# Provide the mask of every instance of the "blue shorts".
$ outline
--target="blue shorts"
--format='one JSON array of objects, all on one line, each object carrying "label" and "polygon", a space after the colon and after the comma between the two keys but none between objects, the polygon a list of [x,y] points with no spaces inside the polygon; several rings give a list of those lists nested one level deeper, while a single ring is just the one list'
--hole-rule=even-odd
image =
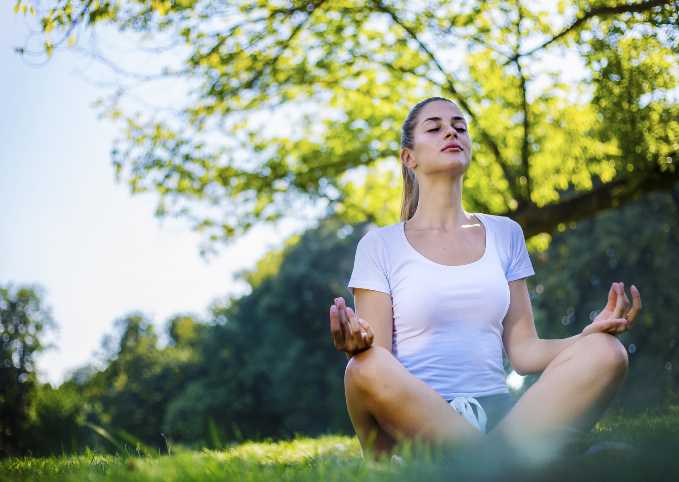
[{"label": "blue shorts", "polygon": [[490,432],[504,417],[513,407],[518,400],[512,393],[502,393],[493,395],[474,397],[456,397],[455,399],[447,401],[453,408],[469,422],[478,429],[484,433]]}]

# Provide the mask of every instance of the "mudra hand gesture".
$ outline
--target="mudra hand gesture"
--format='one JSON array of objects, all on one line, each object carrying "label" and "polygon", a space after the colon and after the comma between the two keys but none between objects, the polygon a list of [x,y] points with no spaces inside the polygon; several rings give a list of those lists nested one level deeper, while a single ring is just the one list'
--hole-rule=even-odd
[{"label": "mudra hand gesture", "polygon": [[337,350],[346,352],[350,356],[365,350],[371,346],[374,338],[374,334],[369,324],[364,320],[358,317],[350,307],[346,306],[344,299],[339,296],[330,308],[330,325],[333,342]]},{"label": "mudra hand gesture", "polygon": [[582,334],[585,335],[597,332],[606,332],[614,335],[630,329],[636,316],[641,308],[641,300],[639,291],[633,284],[630,289],[633,300],[631,304],[624,290],[624,283],[620,282],[613,282],[608,294],[608,301],[606,305],[593,321],[592,323],[583,329]]}]

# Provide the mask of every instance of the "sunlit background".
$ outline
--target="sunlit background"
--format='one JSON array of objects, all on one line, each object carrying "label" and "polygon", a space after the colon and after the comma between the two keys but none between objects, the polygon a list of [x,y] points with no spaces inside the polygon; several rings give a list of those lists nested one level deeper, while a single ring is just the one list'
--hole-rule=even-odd
[{"label": "sunlit background", "polygon": [[[38,355],[38,368],[41,379],[58,385],[72,369],[94,362],[104,334],[112,332],[113,320],[130,311],[141,310],[162,326],[171,315],[186,311],[201,316],[212,301],[245,293],[248,285],[232,276],[241,269],[252,267],[262,255],[311,223],[293,216],[276,226],[260,226],[207,259],[199,256],[200,237],[184,222],[153,217],[157,202],[155,194],[131,195],[125,183],[116,183],[109,153],[116,133],[110,122],[99,118],[92,104],[102,95],[93,77],[111,78],[111,70],[65,49],[48,62],[34,63],[17,55],[14,48],[32,44],[31,25],[12,13],[13,4],[5,3],[0,18],[0,61],[10,75],[4,76],[0,99],[4,108],[0,117],[1,151],[0,204],[7,207],[2,214],[0,276],[15,283],[39,283],[44,289],[59,329],[47,335],[52,348]],[[572,54],[564,65],[564,78],[578,79],[581,65]],[[102,41],[132,43],[132,37],[111,31]],[[135,62],[132,50],[122,49],[128,66],[140,68],[141,60]],[[514,372],[508,377],[509,387],[520,389],[523,378]],[[275,118],[277,129],[286,129],[286,124]]]},{"label": "sunlit background", "polygon": [[[679,251],[679,171],[675,168],[679,143],[679,18],[668,2],[440,2],[308,2],[286,10],[266,1],[253,11],[250,2],[64,0],[68,14],[40,17],[21,0],[0,5],[0,283],[3,318],[29,327],[3,333],[3,394],[0,408],[0,455],[78,452],[85,447],[114,452],[126,444],[169,451],[171,443],[218,448],[237,440],[353,432],[346,409],[343,379],[346,358],[331,345],[327,308],[334,296],[351,297],[346,287],[357,243],[367,230],[399,221],[401,186],[398,152],[401,123],[413,103],[434,94],[455,98],[467,116],[475,152],[465,176],[464,209],[512,217],[522,226],[536,274],[526,280],[538,335],[547,340],[571,337],[590,324],[604,306],[611,281],[639,286],[645,305],[633,329],[618,336],[630,359],[629,377],[610,408],[632,420],[649,407],[662,410],[679,400],[679,326],[676,322]],[[508,387],[519,397],[533,385],[544,366],[515,371],[505,356]],[[59,37],[62,19],[84,5],[95,25],[78,25],[56,49],[44,39]],[[109,7],[124,4],[132,20],[123,34]],[[37,340],[24,364],[17,346]],[[46,307],[51,312],[55,328],[41,327]],[[34,31],[42,17],[44,33]]]},{"label": "sunlit background", "polygon": [[[297,219],[286,220],[279,226],[261,226],[209,259],[201,258],[199,251],[200,237],[191,231],[186,223],[169,219],[160,221],[154,218],[156,200],[152,194],[131,196],[125,183],[115,183],[110,151],[115,135],[111,123],[98,118],[92,104],[102,94],[88,77],[106,70],[68,51],[61,52],[50,61],[36,66],[16,54],[13,48],[23,46],[30,38],[29,24],[12,12],[13,3],[4,1],[0,7],[0,62],[3,67],[0,124],[0,204],[2,208],[0,218],[0,278],[17,284],[38,283],[46,290],[46,298],[59,328],[46,337],[54,347],[38,356],[38,368],[42,380],[58,384],[70,370],[94,361],[103,336],[113,330],[113,320],[132,310],[142,310],[162,326],[170,315],[185,311],[202,315],[211,301],[247,292],[247,285],[232,276],[242,268],[251,267],[263,254],[305,225]],[[126,38],[118,33],[113,38]]]}]

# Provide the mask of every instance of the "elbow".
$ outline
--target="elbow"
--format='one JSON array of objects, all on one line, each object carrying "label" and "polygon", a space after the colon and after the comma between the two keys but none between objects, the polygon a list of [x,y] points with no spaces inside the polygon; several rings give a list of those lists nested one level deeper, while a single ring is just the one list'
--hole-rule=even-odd
[{"label": "elbow", "polygon": [[524,341],[518,346],[513,347],[509,352],[509,360],[513,370],[520,376],[524,376],[536,373],[536,366],[535,351],[536,347],[534,343],[535,339],[531,339],[528,341]]},{"label": "elbow", "polygon": [[510,363],[512,368],[514,372],[521,376],[525,376],[531,373],[530,367],[524,362],[527,360],[511,360],[510,358]]},{"label": "elbow", "polygon": [[533,367],[521,365],[512,365],[512,369],[519,375],[523,377],[528,376],[526,375],[531,375],[540,373],[541,372]]}]

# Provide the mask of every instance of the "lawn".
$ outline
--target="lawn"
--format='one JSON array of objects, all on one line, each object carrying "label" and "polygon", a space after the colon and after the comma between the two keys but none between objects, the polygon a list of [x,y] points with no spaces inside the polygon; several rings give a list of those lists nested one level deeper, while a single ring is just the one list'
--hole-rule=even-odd
[{"label": "lawn", "polygon": [[[174,481],[350,481],[377,481],[406,480],[431,482],[457,480],[550,481],[554,480],[679,481],[679,404],[660,411],[648,412],[633,417],[609,413],[591,431],[578,440],[571,455],[534,466],[519,465],[507,458],[488,451],[484,453],[453,453],[443,450],[434,452],[406,447],[401,450],[403,464],[395,464],[386,460],[379,462],[363,462],[357,438],[329,435],[316,438],[299,437],[285,441],[248,442],[219,450],[191,450],[174,447],[172,455],[107,455],[90,452],[75,456],[40,458],[11,458],[0,461],[0,480],[22,481],[53,480],[82,481],[147,481],[151,480]],[[623,452],[607,449],[613,442],[629,444],[637,450]],[[590,447],[595,449],[584,455]]]}]

